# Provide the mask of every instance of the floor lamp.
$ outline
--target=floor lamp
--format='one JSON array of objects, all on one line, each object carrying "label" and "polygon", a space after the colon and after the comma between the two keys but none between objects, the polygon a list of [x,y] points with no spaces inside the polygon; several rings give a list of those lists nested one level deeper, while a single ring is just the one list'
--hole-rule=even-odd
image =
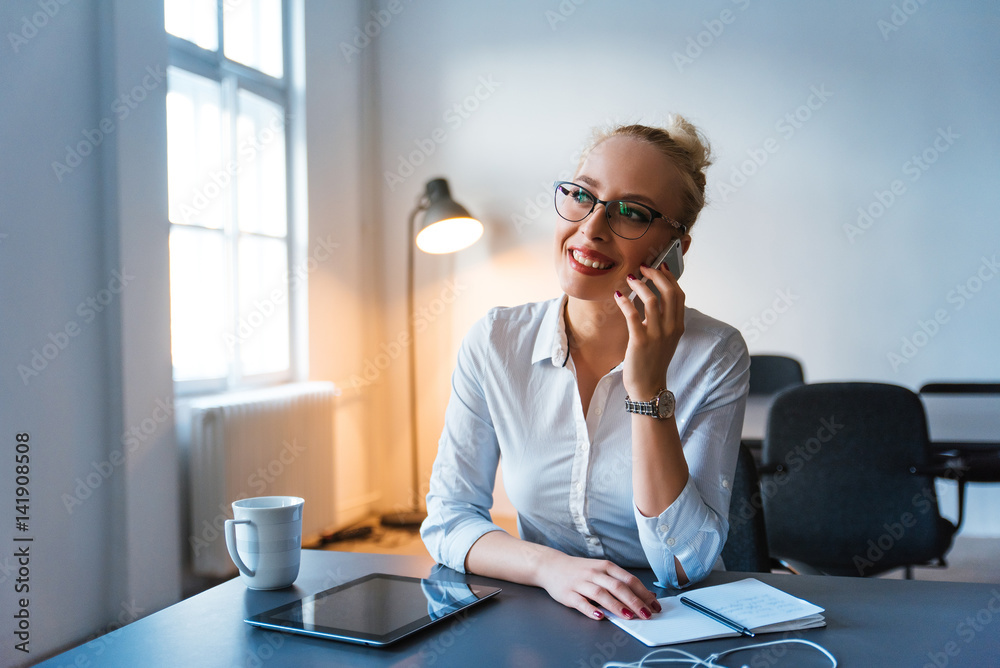
[{"label": "floor lamp", "polygon": [[[417,414],[417,387],[415,325],[414,245],[429,254],[445,254],[459,251],[475,243],[483,233],[483,225],[469,214],[467,210],[452,199],[447,181],[441,177],[428,181],[424,192],[410,215],[407,230],[411,237],[407,245],[407,323],[410,346],[409,363],[410,425],[413,508],[406,511],[395,511],[382,516],[381,521],[383,525],[410,527],[419,526],[426,514],[419,509],[419,489]],[[424,213],[419,232],[415,226],[420,212]]]}]

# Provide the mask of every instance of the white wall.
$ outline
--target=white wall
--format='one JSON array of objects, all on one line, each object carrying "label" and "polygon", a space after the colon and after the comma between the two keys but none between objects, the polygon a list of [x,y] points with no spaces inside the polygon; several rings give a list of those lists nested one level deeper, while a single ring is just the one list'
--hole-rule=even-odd
[{"label": "white wall", "polygon": [[[101,566],[112,559],[111,540],[114,512],[111,485],[102,485],[69,514],[60,497],[74,494],[75,478],[86,478],[95,462],[104,461],[114,436],[106,400],[113,385],[106,342],[114,325],[106,309],[99,313],[86,306],[111,280],[104,257],[101,160],[91,154],[59,183],[50,164],[65,161],[65,145],[84,140],[80,131],[92,129],[106,112],[100,96],[97,7],[84,3],[67,5],[15,53],[7,32],[21,33],[21,19],[35,9],[34,5],[5,3],[0,8],[0,26],[5,37],[0,58],[0,88],[3,92],[0,131],[0,201],[3,207],[0,223],[0,301],[3,344],[0,349],[3,396],[0,405],[0,427],[4,444],[0,490],[7,501],[0,531],[0,587],[2,591],[3,664],[38,659],[40,653],[93,631],[119,613],[107,592],[112,574]],[[19,432],[30,433],[30,522],[28,532],[16,532],[14,525],[14,466],[12,441]],[[12,645],[14,602],[23,595],[31,601],[31,655],[15,652]],[[20,534],[32,537],[29,591],[16,593],[17,564],[13,536]],[[31,367],[35,350],[48,356],[35,361],[40,373],[22,380],[18,366]],[[80,568],[70,575],[65,563],[70,560]]]},{"label": "white wall", "polygon": [[322,3],[306,3],[305,42],[307,56],[305,108],[308,155],[309,248],[324,244],[334,247],[331,260],[319,263],[309,273],[309,374],[311,379],[336,381],[342,392],[336,413],[335,502],[338,524],[349,524],[367,516],[373,503],[378,501],[383,457],[382,441],[372,437],[371,397],[368,386],[351,382],[351,376],[368,354],[372,338],[366,334],[380,315],[373,305],[376,298],[372,235],[376,233],[375,211],[363,204],[374,199],[367,190],[370,180],[363,177],[370,165],[367,124],[377,121],[362,94],[371,51],[345,57],[338,44],[351,38],[351,28],[362,24],[360,3]]},{"label": "white wall", "polygon": [[[1000,253],[999,70],[1000,9],[993,3],[846,2],[818,3],[713,0],[705,3],[515,1],[471,4],[457,1],[408,5],[378,39],[381,109],[381,171],[403,176],[383,178],[385,297],[390,308],[382,340],[389,343],[402,328],[403,272],[406,217],[425,181],[440,174],[450,179],[454,196],[488,224],[482,243],[451,258],[418,257],[418,305],[441,299],[444,279],[454,276],[463,290],[419,339],[421,477],[426,482],[436,449],[454,356],[462,334],[491,306],[551,297],[559,292],[551,266],[551,218],[547,184],[575,166],[574,158],[590,127],[610,120],[655,122],[671,111],[681,112],[705,130],[718,155],[708,177],[712,202],[697,225],[682,284],[690,305],[742,328],[753,353],[782,352],[802,359],[809,381],[858,379],[891,382],[915,388],[930,379],[996,379],[1000,374],[995,332],[1000,328],[1000,278],[993,263]],[[867,228],[848,234],[861,206],[878,214],[877,199],[896,180],[899,195]],[[387,406],[405,402],[405,364],[391,366]],[[911,157],[926,151],[933,164],[915,172]],[[408,429],[398,423],[390,441],[404,445]],[[971,298],[961,297],[955,286],[967,286]],[[471,111],[456,116],[456,103]],[[904,5],[913,15],[892,13]]]}]

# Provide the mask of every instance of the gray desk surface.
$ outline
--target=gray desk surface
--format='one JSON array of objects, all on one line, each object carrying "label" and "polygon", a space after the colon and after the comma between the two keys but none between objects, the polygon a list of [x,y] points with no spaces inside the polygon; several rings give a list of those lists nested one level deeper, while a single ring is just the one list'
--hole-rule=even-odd
[{"label": "gray desk surface", "polygon": [[[471,576],[468,581],[499,584],[505,591],[469,612],[382,650],[260,630],[243,623],[243,618],[373,571],[423,577],[431,576],[464,580],[466,576],[435,566],[429,558],[306,550],[298,580],[292,588],[273,592],[251,592],[234,579],[38,665],[48,668],[76,666],[244,666],[250,668],[326,666],[474,666],[600,668],[607,660],[636,661],[651,650],[607,621],[593,621],[552,601],[543,590]],[[1000,585],[761,574],[753,575],[759,579],[826,608],[827,627],[791,634],[825,645],[843,666],[996,666],[1000,660]],[[753,650],[731,655],[724,664],[805,668],[830,664],[816,652],[794,646]],[[790,634],[767,634],[753,639],[726,639],[678,645],[699,656],[758,641],[776,640]],[[717,584],[748,576],[744,573],[712,573],[705,584]],[[636,572],[649,585],[652,571]]]},{"label": "gray desk surface", "polygon": [[[932,442],[960,442],[971,446],[980,442],[985,450],[995,449],[1000,441],[1000,395],[934,394],[921,396],[927,418],[929,435]],[[775,395],[748,396],[742,434],[744,441],[759,444],[763,441],[770,407],[774,400]]]}]

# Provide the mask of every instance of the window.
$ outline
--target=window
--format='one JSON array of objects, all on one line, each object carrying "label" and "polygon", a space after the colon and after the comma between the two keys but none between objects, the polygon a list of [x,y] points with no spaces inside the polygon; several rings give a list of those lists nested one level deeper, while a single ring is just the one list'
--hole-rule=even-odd
[{"label": "window", "polygon": [[211,391],[257,383],[282,381],[291,378],[292,298],[289,276],[291,236],[286,125],[289,104],[287,68],[287,8],[282,0],[165,0],[165,25],[170,45],[167,104],[170,281],[173,375],[179,391]]}]

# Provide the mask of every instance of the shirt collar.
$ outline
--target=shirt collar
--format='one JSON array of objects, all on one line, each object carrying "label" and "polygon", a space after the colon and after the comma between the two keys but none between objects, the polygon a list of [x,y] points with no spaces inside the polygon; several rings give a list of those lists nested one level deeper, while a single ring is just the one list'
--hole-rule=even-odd
[{"label": "shirt collar", "polygon": [[565,323],[565,308],[568,296],[564,294],[561,298],[551,301],[543,318],[537,334],[532,356],[532,364],[549,358],[554,367],[564,367],[568,359],[569,351]]}]

